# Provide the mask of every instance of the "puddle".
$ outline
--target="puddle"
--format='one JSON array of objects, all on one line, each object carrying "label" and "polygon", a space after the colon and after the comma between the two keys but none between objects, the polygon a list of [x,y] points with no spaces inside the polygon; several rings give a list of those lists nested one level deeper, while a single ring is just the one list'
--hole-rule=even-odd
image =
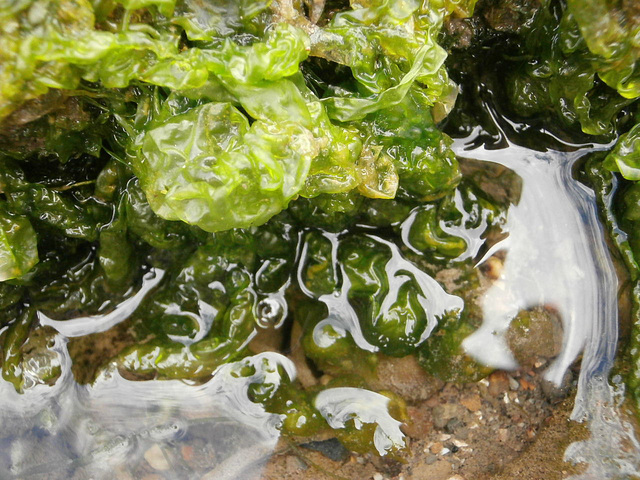
[{"label": "puddle", "polygon": [[565,461],[588,465],[586,472],[570,477],[574,480],[627,478],[640,472],[640,444],[632,426],[621,409],[624,387],[619,378],[615,388],[608,381],[615,357],[618,335],[617,276],[608,250],[593,191],[574,178],[575,164],[589,153],[611,149],[612,145],[567,145],[568,151],[553,150],[535,151],[513,144],[501,130],[502,141],[508,144],[507,148],[493,149],[473,145],[478,136],[455,140],[454,149],[458,156],[500,164],[514,171],[523,180],[520,200],[509,208],[505,230],[509,235],[490,249],[480,261],[479,265],[492,255],[502,251],[506,258],[501,274],[482,299],[483,325],[465,340],[463,345],[467,352],[482,363],[499,369],[512,370],[519,367],[504,338],[512,320],[519,311],[539,307],[551,308],[559,314],[563,327],[563,346],[560,354],[545,372],[546,379],[560,386],[567,370],[581,354],[578,387],[571,416],[572,420],[587,423],[592,436],[588,440],[572,443],[565,453]]},{"label": "puddle", "polygon": [[[91,386],[74,382],[66,340],[70,338],[108,330],[127,318],[165,275],[159,270],[148,272],[139,291],[107,315],[58,321],[39,313],[39,324],[57,330],[52,349],[63,373],[53,386],[37,385],[18,395],[10,383],[0,381],[0,471],[6,479],[116,479],[141,478],[153,472],[162,478],[257,479],[278,441],[282,416],[266,412],[263,406],[249,400],[248,390],[253,383],[267,381],[277,384],[283,374],[294,380],[297,374],[294,362],[279,352],[262,353],[218,367],[209,380],[201,384],[172,380],[129,381],[114,368],[105,370]],[[516,313],[534,307],[552,308],[562,320],[562,352],[546,370],[545,378],[560,385],[567,369],[582,355],[580,372],[572,419],[588,423],[592,438],[569,446],[565,459],[590,465],[577,479],[623,478],[627,475],[639,475],[640,447],[632,429],[620,413],[620,385],[615,390],[608,381],[617,342],[617,281],[597,212],[594,193],[572,177],[575,164],[588,153],[610,147],[594,145],[573,149],[534,151],[511,143],[497,150],[476,145],[474,136],[454,143],[458,156],[506,166],[524,181],[519,201],[509,207],[503,229],[508,234],[479,259],[480,237],[468,231],[465,257],[477,259],[478,266],[498,251],[504,255],[503,271],[481,300],[483,322],[480,328],[463,342],[467,352],[482,363],[508,370],[518,367],[504,337]],[[407,259],[395,243],[371,233],[361,233],[361,240],[372,244],[372,253],[386,252],[385,273],[394,292],[380,308],[389,310],[401,290],[411,283],[423,308],[429,313],[422,328],[406,336],[419,344],[427,338],[443,314],[464,308],[461,298],[444,291],[442,286]],[[333,428],[340,428],[354,416],[379,423],[373,440],[380,453],[403,441],[399,423],[386,413],[387,397],[367,390],[343,387],[326,389],[315,397],[315,406]],[[356,313],[346,296],[351,286],[349,273],[336,263],[336,290],[319,296],[305,290],[301,272],[297,275],[300,289],[326,306],[327,319],[316,326],[318,345],[326,340],[319,331],[330,325],[339,335],[348,332],[358,347],[371,353],[379,350],[364,336]],[[339,257],[342,239],[339,234],[322,233],[334,258]],[[305,257],[304,236],[300,234],[300,256]],[[415,250],[403,234],[407,250]],[[286,312],[286,305],[274,309]]]}]

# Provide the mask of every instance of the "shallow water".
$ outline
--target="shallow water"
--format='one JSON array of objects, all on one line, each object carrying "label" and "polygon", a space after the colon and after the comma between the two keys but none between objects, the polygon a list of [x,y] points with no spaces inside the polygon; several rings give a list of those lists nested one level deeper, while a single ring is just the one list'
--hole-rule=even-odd
[{"label": "shallow water", "polygon": [[574,179],[572,173],[575,163],[589,153],[607,148],[604,146],[585,146],[573,152],[547,151],[537,152],[512,144],[500,150],[490,150],[482,147],[467,151],[464,144],[473,140],[458,141],[454,148],[459,156],[500,164],[513,170],[522,180],[523,187],[518,203],[509,208],[505,230],[509,236],[491,247],[478,264],[500,251],[506,255],[501,275],[483,297],[483,325],[462,344],[468,353],[484,364],[509,371],[519,367],[506,343],[505,334],[512,320],[519,311],[539,306],[551,307],[561,316],[563,327],[563,349],[544,376],[559,386],[567,369],[583,351],[581,374],[574,418],[581,418],[586,414],[581,409],[586,382],[599,375],[607,376],[612,366],[618,337],[617,292],[617,276],[605,242],[603,228],[598,219],[595,196],[592,191]]},{"label": "shallow water", "polygon": [[498,150],[475,146],[476,135],[455,141],[454,148],[458,156],[502,165],[514,171],[523,180],[520,200],[509,208],[505,230],[509,235],[490,249],[478,263],[501,251],[505,254],[504,266],[499,278],[487,292],[482,300],[483,325],[465,340],[463,346],[469,354],[484,364],[509,371],[519,367],[507,345],[505,335],[512,320],[519,311],[539,306],[550,307],[559,313],[563,326],[563,344],[561,352],[545,373],[545,378],[559,386],[569,368],[581,354],[579,379],[571,420],[587,422],[591,435],[589,439],[571,444],[565,454],[565,461],[589,465],[586,471],[570,478],[577,480],[625,478],[640,473],[640,444],[631,424],[625,419],[621,409],[625,388],[618,377],[614,388],[608,381],[615,357],[618,335],[617,276],[606,242],[593,191],[575,179],[573,173],[576,163],[589,153],[610,149],[611,145],[565,145],[566,151],[549,150],[535,151],[513,144],[501,130],[501,139],[509,145]]},{"label": "shallow water", "polygon": [[[77,384],[72,377],[66,339],[106,330],[126,319],[162,278],[163,271],[152,271],[146,276],[140,290],[108,315],[58,321],[39,314],[39,322],[58,331],[53,349],[64,373],[53,386],[37,385],[18,395],[11,384],[0,381],[0,468],[1,478],[49,479],[136,478],[137,467],[145,462],[155,465],[164,478],[205,478],[216,479],[257,478],[278,441],[280,416],[266,412],[262,406],[250,401],[247,394],[250,383],[276,374],[278,366],[293,379],[296,374],[293,362],[278,352],[265,353],[221,366],[207,383],[195,385],[179,381],[129,381],[114,369],[103,372],[92,386]],[[458,156],[500,164],[512,170],[524,181],[519,201],[509,208],[504,229],[509,235],[491,248],[477,264],[500,250],[506,254],[501,276],[483,297],[483,324],[463,345],[473,357],[494,367],[510,369],[517,365],[503,338],[513,317],[521,310],[537,306],[553,307],[560,315],[564,332],[562,352],[545,374],[548,379],[559,384],[569,366],[582,354],[581,371],[572,419],[589,422],[593,438],[570,446],[566,459],[590,464],[581,479],[623,478],[624,474],[639,474],[640,447],[631,428],[619,414],[620,393],[607,383],[617,343],[617,280],[598,217],[594,193],[572,177],[573,166],[586,154],[609,146],[587,145],[557,150],[534,151],[511,143],[498,149],[477,146],[474,137],[454,142]],[[386,412],[386,397],[359,388],[327,389],[316,397],[315,406],[336,429],[352,414],[378,422],[374,444],[382,454],[393,443],[401,442],[400,424]],[[430,315],[426,336],[446,309],[462,308],[461,298],[447,294],[437,282],[406,259],[395,244],[383,239],[371,236],[391,250],[390,282],[397,290],[410,274],[427,294],[421,301]],[[346,300],[347,278],[342,274],[341,291],[318,298],[328,307],[328,319],[334,327],[349,331],[360,348],[371,351],[377,350],[363,336],[355,313]],[[187,444],[200,444],[206,453],[204,462],[185,462],[180,449]],[[475,258],[481,244],[470,235],[468,257]],[[256,372],[248,376],[237,373],[249,364]],[[336,235],[326,234],[326,238],[336,247]]]}]

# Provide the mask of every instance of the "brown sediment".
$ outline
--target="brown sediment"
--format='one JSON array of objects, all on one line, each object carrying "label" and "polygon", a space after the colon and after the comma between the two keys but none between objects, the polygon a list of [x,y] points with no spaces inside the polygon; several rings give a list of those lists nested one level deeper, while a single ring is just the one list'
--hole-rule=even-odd
[{"label": "brown sediment", "polygon": [[71,370],[76,381],[81,384],[89,383],[93,381],[96,375],[104,365],[105,360],[114,357],[127,346],[135,344],[137,340],[130,330],[131,326],[130,321],[125,321],[104,332],[69,339],[68,348],[69,354],[72,360]]},{"label": "brown sediment", "polygon": [[[380,480],[435,480],[462,479],[511,480],[515,478],[529,480],[551,480],[563,478],[581,469],[563,461],[564,452],[569,443],[586,438],[588,432],[585,426],[569,420],[573,401],[568,389],[558,389],[548,385],[542,376],[546,363],[542,361],[530,369],[513,372],[498,371],[478,382],[459,385],[442,383],[431,391],[417,380],[420,376],[409,361],[402,360],[402,368],[395,369],[397,379],[385,385],[408,399],[408,413],[412,421],[404,427],[410,452],[403,462],[383,459],[370,454],[362,455],[347,452],[344,459],[335,462],[321,451],[304,448],[312,439],[283,438],[263,474],[263,480],[358,478]],[[573,393],[572,371],[567,385]]]}]

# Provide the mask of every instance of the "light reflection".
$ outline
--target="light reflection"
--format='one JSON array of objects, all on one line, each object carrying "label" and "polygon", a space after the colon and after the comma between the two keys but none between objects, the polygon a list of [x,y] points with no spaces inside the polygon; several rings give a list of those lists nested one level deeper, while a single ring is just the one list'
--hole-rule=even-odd
[{"label": "light reflection", "polygon": [[322,391],[315,398],[314,405],[333,429],[346,429],[351,422],[357,430],[361,430],[365,424],[377,424],[374,434],[374,446],[380,455],[384,455],[395,449],[402,449],[405,445],[404,436],[400,428],[402,423],[391,416],[388,410],[390,399],[384,395],[359,388],[342,387],[338,388],[330,388]]},{"label": "light reflection", "polygon": [[589,439],[571,444],[565,454],[565,460],[588,465],[585,472],[570,477],[575,480],[625,479],[640,473],[640,443],[621,409],[621,394],[614,391],[608,380],[613,364],[618,337],[617,276],[608,250],[602,225],[599,219],[594,192],[573,178],[572,170],[577,161],[590,152],[608,150],[612,145],[584,145],[575,151],[565,152],[550,150],[538,152],[513,144],[501,129],[502,142],[508,147],[494,150],[481,146],[469,147],[476,141],[475,136],[454,141],[453,150],[461,157],[500,164],[512,170],[522,178],[523,184],[520,200],[509,208],[504,229],[509,235],[489,250],[479,264],[500,251],[506,254],[501,274],[482,299],[483,321],[482,326],[462,343],[466,351],[481,362],[499,368],[512,369],[518,366],[505,341],[505,334],[511,322],[519,311],[538,306],[550,306],[560,314],[563,326],[563,349],[545,373],[545,378],[560,386],[567,368],[582,354],[578,387],[571,419],[588,422],[591,435]]},{"label": "light reflection", "polygon": [[123,301],[110,312],[106,314],[82,317],[66,320],[55,320],[49,317],[42,312],[38,311],[37,315],[41,325],[46,326],[50,326],[60,333],[69,338],[74,337],[78,337],[90,334],[103,332],[122,322],[131,316],[149,293],[160,283],[163,278],[165,273],[162,269],[152,268],[148,273],[144,275],[141,288],[131,297]]},{"label": "light reflection", "polygon": [[[510,206],[504,228],[509,236],[492,247],[480,263],[499,251],[507,252],[500,277],[488,291],[483,300],[483,323],[479,330],[465,340],[463,347],[482,363],[504,369],[515,369],[517,365],[506,344],[504,336],[512,320],[519,311],[538,306],[551,306],[560,313],[564,330],[562,351],[544,376],[559,385],[567,369],[584,349],[580,387],[581,392],[587,379],[597,374],[607,374],[613,362],[617,338],[617,277],[605,243],[603,229],[598,219],[595,194],[572,177],[572,168],[576,161],[595,148],[586,148],[570,153],[551,151],[540,153],[515,145],[499,150],[490,150],[482,147],[467,151],[462,140],[454,144],[458,156],[501,164],[515,171],[523,180],[521,197],[517,204]],[[573,416],[578,418],[584,415],[578,402]]]},{"label": "light reflection", "polygon": [[[275,381],[269,375],[277,375],[280,367],[291,379],[295,378],[295,368],[289,359],[277,353],[264,353],[221,366],[205,384],[189,385],[180,381],[154,381],[138,382],[126,380],[115,370],[107,370],[90,386],[77,385],[71,378],[69,364],[55,386],[18,395],[7,382],[0,383],[0,394],[2,398],[3,450],[6,454],[0,456],[0,472],[4,472],[2,478],[35,478],[46,473],[52,479],[114,478],[114,471],[128,472],[132,476],[143,459],[149,462],[149,451],[161,452],[167,467],[162,477],[176,479],[209,477],[218,479],[259,478],[261,469],[278,440],[281,416],[266,412],[263,406],[250,400],[246,392],[253,382]],[[181,447],[186,444],[198,444],[198,440],[213,451],[202,465],[189,464],[182,458]],[[249,374],[240,375],[236,372],[248,366],[254,367]]]},{"label": "light reflection", "polygon": [[[71,374],[71,363],[66,346],[67,338],[105,331],[130,316],[163,277],[162,269],[147,274],[139,291],[109,314],[59,321],[39,313],[40,323],[57,329],[52,350],[58,357],[62,373],[55,385],[35,384],[19,395],[8,382],[0,382],[0,420],[4,428],[0,441],[0,478],[45,478],[64,479],[113,478],[113,471],[134,471],[156,445],[168,466],[164,478],[213,478],[217,479],[258,478],[262,467],[277,442],[281,417],[248,400],[247,391],[249,384],[264,377],[258,366],[265,362],[280,366],[292,380],[295,376],[294,363],[278,353],[266,353],[221,366],[206,383],[198,385],[177,381],[128,381],[115,370],[104,371],[92,386],[77,385]],[[502,368],[518,367],[503,337],[517,312],[536,306],[553,306],[563,320],[563,349],[545,375],[557,384],[581,352],[583,357],[573,418],[589,420],[593,438],[572,445],[566,453],[567,459],[591,464],[584,478],[615,478],[616,473],[633,475],[638,472],[640,446],[630,426],[619,416],[619,398],[606,381],[613,361],[617,336],[617,282],[598,219],[594,194],[572,177],[572,165],[587,153],[606,146],[584,147],[574,152],[535,152],[513,144],[501,150],[468,149],[469,139],[456,141],[454,147],[460,156],[500,164],[516,172],[524,182],[520,200],[509,208],[504,228],[510,236],[493,246],[480,263],[499,251],[506,253],[502,274],[483,298],[483,326],[463,343],[468,352],[482,362]],[[387,413],[388,398],[362,389],[333,387],[317,395],[315,405],[334,428],[343,428],[349,419],[378,424],[374,444],[381,454],[403,441],[398,422]],[[431,318],[423,340],[435,325],[437,316],[450,308],[462,309],[460,298],[446,294],[436,282],[405,259],[393,243],[368,235],[391,249],[392,257],[387,266],[387,276],[399,286],[406,280],[398,271],[409,272],[428,295],[420,299]],[[378,350],[363,338],[358,318],[347,298],[349,278],[336,266],[340,290],[317,298],[328,306],[329,317],[316,327],[332,324],[340,335],[348,331],[362,350]],[[214,452],[200,469],[182,459],[180,447],[195,438],[209,445]],[[264,325],[279,324],[287,317],[283,291],[265,299]],[[252,376],[233,376],[234,369],[247,360],[257,367]],[[475,257],[480,247],[477,237],[468,237],[468,257]],[[332,244],[333,258],[337,258],[338,234],[322,233]],[[200,310],[206,320],[199,332],[207,331],[216,312]],[[299,286],[305,288],[299,271]],[[462,231],[445,232],[457,235]]]}]

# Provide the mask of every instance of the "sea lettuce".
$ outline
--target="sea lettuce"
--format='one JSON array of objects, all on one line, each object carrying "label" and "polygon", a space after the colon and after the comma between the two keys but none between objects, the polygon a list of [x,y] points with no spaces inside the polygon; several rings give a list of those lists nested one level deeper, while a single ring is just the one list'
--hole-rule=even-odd
[{"label": "sea lettuce", "polygon": [[626,180],[636,181],[640,180],[640,122],[632,127],[629,131],[621,136],[618,140],[615,146],[605,159],[605,164],[608,169],[612,171],[619,171]]},{"label": "sea lettuce", "polygon": [[619,112],[640,96],[638,85],[638,48],[634,39],[639,26],[637,14],[610,8],[606,2],[598,0],[573,0],[556,7],[555,2],[543,1],[532,13],[522,27],[518,40],[523,46],[524,57],[508,58],[507,63],[511,64],[507,76],[506,88],[515,112],[526,117],[553,112],[565,126],[579,126],[585,134],[613,137]]},{"label": "sea lettuce", "polygon": [[616,89],[621,96],[630,99],[640,98],[640,45],[636,39],[640,30],[640,13],[630,5],[622,5],[611,8],[610,3],[603,0],[567,0],[568,12],[577,25],[589,51],[593,56],[591,60],[600,78],[612,88]]},{"label": "sea lettuce", "polygon": [[[113,90],[142,85],[153,85],[174,91],[169,104],[180,95],[195,101],[190,109],[166,107],[160,112],[147,112],[145,123],[124,126],[129,134],[128,159],[153,210],[164,219],[184,221],[210,231],[261,224],[286,207],[293,197],[343,193],[357,187],[361,195],[377,198],[394,198],[403,177],[408,178],[406,189],[427,198],[455,184],[457,165],[444,140],[408,138],[403,148],[421,147],[420,153],[389,155],[389,147],[372,141],[371,123],[382,124],[369,116],[394,117],[388,110],[404,102],[406,97],[419,98],[419,108],[427,117],[432,108],[449,111],[456,92],[444,69],[445,52],[436,42],[446,15],[472,11],[474,2],[424,5],[417,1],[400,4],[384,1],[359,4],[338,13],[324,26],[301,22],[302,10],[284,16],[282,6],[268,2],[234,4],[161,1],[121,1],[123,11],[108,3],[33,0],[9,5],[2,11],[5,19],[0,39],[6,43],[0,119],[21,108],[23,102],[54,89],[73,90],[73,97],[62,105],[92,105],[88,118],[111,116],[121,124],[127,120],[122,108],[132,99],[144,107],[143,96],[134,90],[122,94]],[[86,126],[76,124],[58,128],[41,153],[55,152],[63,160],[86,152],[98,155],[100,139],[82,143]],[[354,83],[319,84],[304,73],[309,71],[303,64],[311,56],[350,69]],[[157,138],[182,129],[175,155],[167,155]],[[228,131],[223,138],[237,138],[228,145],[203,136],[202,127]],[[82,132],[73,148],[61,151],[50,143],[72,144],[63,137],[69,132]],[[203,157],[188,145],[197,145],[213,169],[199,165]],[[32,121],[21,134],[36,133],[39,124]],[[450,178],[436,179],[440,167],[451,171]],[[389,122],[384,127],[393,133],[403,126]],[[181,44],[181,28],[194,45]],[[237,201],[247,211],[230,213]],[[194,125],[190,134],[183,130],[188,121]],[[216,212],[208,217],[204,210]]]},{"label": "sea lettuce", "polygon": [[143,133],[139,141],[139,153],[132,155],[132,167],[138,178],[151,206],[158,215],[169,220],[181,220],[209,231],[218,231],[261,224],[285,208],[290,200],[300,192],[309,171],[311,160],[317,150],[312,133],[295,122],[269,122],[257,121],[250,125],[246,117],[231,104],[212,102],[171,117],[165,121],[156,123]]},{"label": "sea lettuce", "polygon": [[20,277],[25,274],[38,262],[37,239],[36,233],[27,217],[20,215],[11,214],[7,209],[3,201],[0,205],[0,281],[3,281]]},{"label": "sea lettuce", "polygon": [[[173,379],[204,381],[223,371],[248,381],[248,399],[281,416],[283,431],[304,436],[329,429],[353,450],[398,455],[405,445],[399,426],[406,418],[402,402],[392,394],[369,393],[391,429],[383,429],[364,409],[327,407],[331,393],[367,387],[381,358],[416,354],[428,369],[440,369],[453,357],[459,360],[461,339],[475,326],[462,299],[446,289],[431,274],[445,264],[471,266],[491,227],[499,227],[504,209],[483,197],[465,181],[442,124],[453,107],[459,89],[449,77],[442,37],[446,23],[473,14],[476,0],[367,0],[313,5],[308,15],[302,1],[152,0],[20,0],[0,6],[0,183],[0,294],[4,378],[22,392],[32,384],[56,382],[61,369],[53,360],[29,381],[21,368],[32,351],[52,352],[53,327],[44,328],[35,315],[58,327],[88,318],[97,324],[142,291],[139,305],[107,331],[69,339],[67,347],[78,382],[91,382],[103,372],[115,369],[128,380]],[[304,391],[284,365],[260,355],[260,337],[271,335],[290,350],[301,347],[315,374],[331,381]],[[99,365],[88,364],[99,343],[109,350]],[[382,436],[393,442],[389,449],[372,447]],[[464,359],[453,364],[467,369]]]}]

